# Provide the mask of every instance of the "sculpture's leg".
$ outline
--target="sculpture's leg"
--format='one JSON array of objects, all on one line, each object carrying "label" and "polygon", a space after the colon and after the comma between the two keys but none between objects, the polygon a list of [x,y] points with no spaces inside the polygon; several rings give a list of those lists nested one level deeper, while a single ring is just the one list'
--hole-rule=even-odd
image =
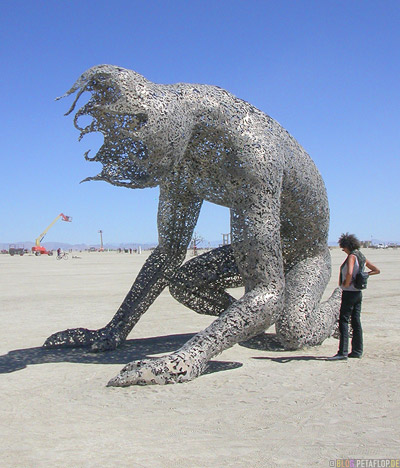
[{"label": "sculpture's leg", "polygon": [[243,280],[239,273],[231,245],[226,245],[196,257],[188,261],[179,269],[170,282],[169,289],[173,297],[184,305],[198,313],[203,314],[218,316],[237,300],[225,291],[227,288],[243,286]]},{"label": "sculpture's leg", "polygon": [[109,386],[122,386],[179,383],[192,380],[204,372],[210,359],[235,344],[245,340],[260,333],[271,325],[275,319],[274,315],[283,307],[283,294],[271,287],[260,285],[235,302],[212,323],[208,328],[197,334],[181,348],[175,352],[164,357],[133,362],[124,367],[119,374],[108,383]]},{"label": "sculpture's leg", "polygon": [[[239,270],[245,285],[245,293],[243,297],[232,304],[208,327],[196,335],[181,348],[170,355],[159,358],[133,362],[124,367],[120,373],[109,382],[109,386],[127,386],[137,384],[161,384],[182,382],[192,380],[204,371],[209,360],[224,350],[265,330],[281,315],[284,302],[284,281],[283,264],[280,239],[280,224],[279,213],[273,200],[260,197],[254,203],[259,203],[259,209],[255,211],[257,215],[245,214],[241,211],[232,215],[232,230],[235,234],[234,255],[238,262]],[[268,224],[263,221],[268,218]]]},{"label": "sculpture's leg", "polygon": [[285,279],[285,305],[283,313],[277,320],[275,325],[278,337],[286,349],[298,349],[304,346],[314,346],[320,344],[333,333],[338,318],[341,298],[341,290],[337,288],[326,302],[319,303],[330,278],[331,270],[331,262],[329,250],[327,247],[322,253],[314,257],[302,260],[287,273]]}]

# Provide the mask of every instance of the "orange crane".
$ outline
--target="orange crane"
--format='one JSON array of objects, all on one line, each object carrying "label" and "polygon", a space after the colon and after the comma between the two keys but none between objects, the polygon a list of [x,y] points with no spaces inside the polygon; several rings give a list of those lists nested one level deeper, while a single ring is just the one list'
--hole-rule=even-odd
[{"label": "orange crane", "polygon": [[35,246],[32,247],[32,252],[36,255],[38,256],[43,254],[44,255],[53,255],[52,251],[46,251],[48,250],[44,247],[40,245],[41,242],[51,227],[61,218],[62,221],[70,222],[72,221],[72,217],[64,215],[63,213],[60,213],[43,232],[36,238],[35,242]]}]

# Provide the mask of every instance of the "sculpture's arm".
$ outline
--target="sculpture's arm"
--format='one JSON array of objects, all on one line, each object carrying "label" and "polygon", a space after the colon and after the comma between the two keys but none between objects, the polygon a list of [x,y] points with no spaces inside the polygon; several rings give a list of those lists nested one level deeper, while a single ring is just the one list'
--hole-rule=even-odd
[{"label": "sculpture's arm", "polygon": [[159,245],[149,257],[140,271],[130,290],[111,321],[103,328],[99,330],[89,330],[82,328],[66,330],[54,334],[47,339],[44,346],[49,347],[67,346],[68,347],[87,346],[91,345],[93,351],[102,351],[116,348],[124,341],[136,323],[168,284],[169,280],[183,261],[201,208],[202,200],[192,194],[184,182],[176,175],[173,180],[169,180],[160,186],[160,196],[158,218]]},{"label": "sculpture's arm", "polygon": [[106,334],[103,340],[111,341],[110,346],[106,343],[102,342],[93,345],[94,350],[100,350],[114,348],[124,341],[136,323],[168,284],[169,280],[183,261],[197,221],[201,206],[202,200],[194,196],[178,180],[172,180],[160,187],[160,198],[158,212],[158,223],[159,245],[149,257],[142,268],[131,288],[112,320],[102,331]]}]

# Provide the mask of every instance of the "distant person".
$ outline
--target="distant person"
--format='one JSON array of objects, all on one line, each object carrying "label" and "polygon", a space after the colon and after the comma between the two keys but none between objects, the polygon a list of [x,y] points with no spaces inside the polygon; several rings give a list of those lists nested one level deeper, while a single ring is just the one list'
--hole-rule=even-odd
[{"label": "distant person", "polygon": [[57,251],[57,256],[60,256],[62,251],[61,248],[58,248]]},{"label": "distant person", "polygon": [[[363,336],[360,315],[361,315],[362,295],[362,291],[354,286],[354,279],[360,269],[360,262],[365,262],[365,266],[369,269],[368,274],[370,276],[379,274],[380,270],[366,259],[359,249],[361,244],[355,235],[347,233],[341,235],[339,239],[339,246],[348,256],[340,268],[339,285],[342,290],[342,297],[339,320],[339,328],[340,336],[338,353],[329,360],[347,360],[348,357],[353,358],[361,358],[363,353]],[[350,319],[353,330],[352,344],[352,351],[348,355],[349,338],[348,327]]]}]

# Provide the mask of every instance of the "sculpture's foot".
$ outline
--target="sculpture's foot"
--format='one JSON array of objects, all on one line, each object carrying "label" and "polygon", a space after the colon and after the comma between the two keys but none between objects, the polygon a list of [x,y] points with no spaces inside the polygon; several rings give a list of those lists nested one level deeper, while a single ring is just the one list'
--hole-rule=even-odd
[{"label": "sculpture's foot", "polygon": [[118,375],[109,381],[107,386],[123,387],[133,385],[152,385],[156,384],[160,385],[181,383],[192,380],[201,374],[206,367],[206,362],[200,365],[197,363],[195,364],[181,354],[173,354],[159,358],[132,362],[125,366]]},{"label": "sculpture's foot", "polygon": [[49,338],[47,338],[43,346],[47,348],[66,347],[83,347],[92,345],[95,341],[99,340],[100,334],[99,330],[90,330],[83,328],[78,328],[74,329],[69,329],[52,334]]}]

